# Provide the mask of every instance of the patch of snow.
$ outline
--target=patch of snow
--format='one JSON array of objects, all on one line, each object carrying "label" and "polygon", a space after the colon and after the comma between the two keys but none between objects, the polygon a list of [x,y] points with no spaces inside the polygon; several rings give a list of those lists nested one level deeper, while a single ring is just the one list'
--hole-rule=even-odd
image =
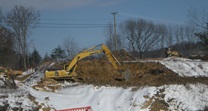
[{"label": "patch of snow", "polygon": [[22,75],[24,75],[31,74],[35,72],[35,69],[31,68],[27,69],[29,70],[23,72]]},{"label": "patch of snow", "polygon": [[4,105],[8,104],[9,106],[7,110],[12,111],[12,108],[16,108],[15,107],[19,108],[23,108],[24,110],[25,111],[34,109],[32,108],[36,106],[34,104],[27,96],[28,92],[25,90],[21,88],[17,89],[1,89],[0,94],[0,106],[4,106]]},{"label": "patch of snow", "polygon": [[172,99],[172,100],[169,104],[169,108],[172,110],[181,110],[190,111],[203,110],[207,105],[208,107],[208,87],[207,85],[199,84],[189,84],[185,85],[175,85],[165,86],[165,100],[168,101]]},{"label": "patch of snow", "polygon": [[42,78],[44,78],[44,73],[37,71],[33,73],[30,77],[25,80],[25,85],[27,86],[31,86],[35,84],[40,81],[41,81]]},{"label": "patch of snow", "polygon": [[49,68],[53,66],[54,65],[56,64],[53,62],[49,65]]},{"label": "patch of snow", "polygon": [[186,77],[184,76],[193,77],[208,77],[208,62],[204,62],[199,60],[192,60],[184,58],[167,58],[165,59],[159,61],[159,62],[176,73],[180,75],[178,76]]},{"label": "patch of snow", "polygon": [[146,95],[151,96],[155,94],[156,87],[148,87],[142,88],[136,91],[132,91],[132,88],[125,89],[121,88],[111,87],[103,87],[105,86],[100,87],[96,87],[89,85],[83,85],[81,86],[75,86],[66,88],[56,92],[57,93],[47,92],[38,91],[32,90],[31,94],[36,97],[37,101],[39,101],[42,103],[46,103],[46,101],[44,98],[48,97],[50,101],[47,101],[47,105],[48,104],[56,109],[65,109],[74,108],[78,107],[91,106],[93,110],[97,111],[136,111],[141,110],[142,105],[145,101],[144,97],[142,96]]},{"label": "patch of snow", "polygon": [[[145,96],[150,98],[156,95],[157,92],[162,89],[165,89],[165,95],[164,99],[169,105],[169,110],[200,110],[204,108],[204,107],[208,105],[208,85],[199,84],[193,85],[195,84],[188,84],[186,85],[168,85],[157,87],[142,87],[134,91],[130,88],[125,89],[121,88],[111,87],[95,87],[90,85],[74,86],[69,87],[60,90],[56,92],[46,92],[31,90],[31,94],[36,97],[37,101],[40,101],[40,103],[43,103],[53,107],[58,110],[89,106],[91,106],[93,110],[98,111],[146,111],[150,110],[149,107],[143,109],[143,106],[146,100]],[[47,96],[50,100],[44,100]]]}]

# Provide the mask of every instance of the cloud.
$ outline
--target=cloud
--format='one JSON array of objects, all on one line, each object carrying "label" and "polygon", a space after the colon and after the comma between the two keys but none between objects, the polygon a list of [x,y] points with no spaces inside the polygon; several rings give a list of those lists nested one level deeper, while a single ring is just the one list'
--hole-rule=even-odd
[{"label": "cloud", "polygon": [[60,10],[72,8],[76,8],[86,6],[91,4],[97,1],[95,0],[0,0],[1,7],[0,5],[0,7],[4,10],[9,10],[11,9],[16,5],[30,6],[34,7],[39,10],[49,10],[47,9],[54,10]]}]

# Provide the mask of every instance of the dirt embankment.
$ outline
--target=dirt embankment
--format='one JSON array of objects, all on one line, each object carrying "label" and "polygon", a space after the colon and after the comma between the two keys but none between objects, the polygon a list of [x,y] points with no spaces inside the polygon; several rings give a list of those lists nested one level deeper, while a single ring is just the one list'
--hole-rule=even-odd
[{"label": "dirt embankment", "polygon": [[106,60],[89,60],[87,61],[80,61],[77,68],[76,72],[78,75],[78,77],[80,77],[84,79],[83,83],[89,84],[100,85],[121,86],[125,87],[126,86],[147,86],[145,85],[152,86],[158,86],[168,84],[178,84],[195,83],[199,83],[208,84],[208,78],[204,78],[186,77],[181,77],[161,64],[160,63],[150,62],[146,62],[122,63],[120,67],[120,69],[124,70],[128,70],[128,74],[130,75],[128,81],[117,81],[117,78],[121,78],[122,74],[117,70],[113,69],[112,65]]},{"label": "dirt embankment", "polygon": [[[161,64],[156,62],[121,62],[121,65],[119,65],[119,70],[115,70],[111,64],[107,59],[108,58],[104,57],[100,59],[95,59],[85,60],[79,61],[77,67],[76,72],[78,76],[77,78],[82,78],[83,80],[78,82],[80,82],[80,83],[97,85],[100,86],[104,85],[113,86],[119,86],[123,87],[134,86],[157,86],[173,84],[199,83],[208,84],[208,78],[206,77],[197,77],[199,78],[191,77],[181,77],[177,74],[172,71]],[[126,50],[123,50],[119,52],[113,52],[113,53],[118,60],[119,61],[131,61],[135,59],[129,55],[129,54],[124,51]],[[120,81],[124,78],[122,73],[120,72],[125,71],[127,71],[124,73],[128,75],[128,80]],[[56,65],[55,64],[55,68],[62,69],[65,63],[60,63]]]}]

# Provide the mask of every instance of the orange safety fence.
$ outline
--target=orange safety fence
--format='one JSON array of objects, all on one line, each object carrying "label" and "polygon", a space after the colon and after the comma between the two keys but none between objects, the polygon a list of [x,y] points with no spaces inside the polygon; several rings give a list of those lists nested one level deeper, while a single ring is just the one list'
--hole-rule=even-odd
[{"label": "orange safety fence", "polygon": [[87,107],[73,108],[69,109],[57,110],[55,111],[93,111],[91,107],[92,106],[87,106]]}]

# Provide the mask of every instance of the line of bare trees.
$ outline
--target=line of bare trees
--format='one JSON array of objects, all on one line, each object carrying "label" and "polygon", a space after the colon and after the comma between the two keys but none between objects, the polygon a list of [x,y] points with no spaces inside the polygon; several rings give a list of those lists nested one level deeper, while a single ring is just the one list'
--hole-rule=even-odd
[{"label": "line of bare trees", "polygon": [[14,33],[13,40],[14,42],[13,46],[14,46],[13,48],[15,52],[15,54],[13,55],[19,56],[16,59],[18,58],[19,62],[19,68],[26,70],[27,69],[28,55],[29,55],[28,48],[29,48],[28,39],[31,33],[31,29],[37,24],[38,24],[40,19],[40,15],[39,11],[35,10],[33,7],[15,6],[14,8],[3,16],[2,15],[1,20],[5,22],[5,26],[9,31],[10,29],[13,35]]},{"label": "line of bare trees", "polygon": [[[174,45],[182,43],[191,42],[195,43],[197,39],[194,35],[194,30],[191,28],[187,26],[180,25],[170,26],[172,25],[158,24],[151,22],[153,21],[149,21],[142,19],[129,19],[120,23],[119,29],[118,42],[119,48],[122,48],[127,50],[131,52],[133,56],[139,59],[143,58],[146,52],[153,50],[169,47]],[[114,46],[112,40],[112,28],[109,24],[109,26],[106,33],[111,37],[106,39],[106,43],[109,47],[113,47]],[[112,48],[110,49],[115,49],[113,48]]]},{"label": "line of bare trees", "polygon": [[[190,11],[188,16],[190,20],[188,20],[192,26],[186,25],[168,25],[161,23],[160,24],[150,21],[142,19],[132,19],[126,20],[120,23],[118,28],[117,43],[117,49],[125,49],[132,54],[135,58],[139,59],[147,57],[148,52],[175,46],[174,48],[180,52],[187,56],[196,51],[196,43],[201,40],[207,47],[208,39],[207,35],[208,31],[208,16],[207,12],[203,10],[200,14],[195,10]],[[20,68],[27,69],[27,62],[29,58],[28,49],[29,46],[28,39],[31,33],[31,29],[39,23],[40,17],[40,12],[34,9],[33,7],[16,6],[3,17],[0,9],[0,21],[2,26],[2,20],[6,23],[5,27],[7,28],[6,32],[9,32],[9,36],[3,33],[5,29],[0,30],[0,51],[12,49],[11,54],[9,51],[8,54],[17,56],[19,62]],[[79,49],[77,43],[73,39],[69,37],[69,38],[65,39],[63,45],[67,58],[71,59],[77,54]],[[106,44],[111,50],[115,50],[115,45],[113,41],[114,37],[113,25],[109,24],[106,30]],[[7,57],[0,55],[0,61]],[[3,41],[8,41],[9,39],[10,43],[6,43]],[[33,51],[35,53],[31,55],[36,55],[37,51]],[[158,52],[152,55],[158,55],[160,56]],[[35,60],[34,57],[30,59]],[[12,61],[14,59],[8,59]],[[2,51],[5,53],[7,51]],[[56,52],[56,50],[53,51]]]},{"label": "line of bare trees", "polygon": [[[143,19],[131,19],[121,22],[118,28],[117,43],[117,48],[120,49],[125,49],[129,52],[137,59],[145,58],[150,57],[165,57],[165,48],[169,48],[169,47],[182,53],[182,56],[187,57],[194,53],[200,52],[198,51],[201,50],[201,46],[198,42],[201,40],[195,36],[198,30],[195,29],[198,27],[202,28],[206,24],[208,20],[208,19],[204,16],[208,14],[197,15],[195,15],[199,13],[192,13],[195,11],[191,11],[188,16],[190,20],[189,19],[190,23],[195,24],[195,27],[190,26],[189,24],[185,25],[186,24],[180,25],[168,25],[161,23],[154,23],[154,22]],[[77,46],[78,46],[76,42],[72,38],[68,38],[64,40],[64,48],[67,53],[69,59],[71,59],[77,54],[76,50],[78,49]],[[114,33],[113,29],[113,24],[109,23],[107,28],[105,30],[106,40],[106,44],[111,50],[115,50]],[[148,52],[153,52],[155,51],[155,53],[151,53],[151,54]]]},{"label": "line of bare trees", "polygon": [[[183,56],[187,57],[194,53],[198,52],[201,48],[199,44],[196,44],[200,41],[204,40],[196,36],[196,33],[207,29],[208,23],[208,12],[204,11],[203,9],[200,13],[195,10],[192,9],[192,10],[188,12],[188,18],[189,24],[179,25],[168,25],[161,23],[160,24],[150,21],[142,19],[131,19],[121,22],[118,28],[119,32],[117,36],[118,41],[117,42],[119,48],[121,49],[125,49],[130,52],[132,53],[132,55],[138,59],[145,58],[143,57],[147,55],[146,53],[150,51],[158,50],[163,49],[170,47],[172,47],[183,54]],[[111,24],[110,23],[106,29],[105,28],[106,38],[106,43],[113,51],[115,44],[114,46],[113,37],[113,28]],[[158,54],[162,51],[155,53],[155,54],[159,55],[156,57],[162,57],[160,56],[164,54]],[[161,53],[165,53],[164,51]]]}]

